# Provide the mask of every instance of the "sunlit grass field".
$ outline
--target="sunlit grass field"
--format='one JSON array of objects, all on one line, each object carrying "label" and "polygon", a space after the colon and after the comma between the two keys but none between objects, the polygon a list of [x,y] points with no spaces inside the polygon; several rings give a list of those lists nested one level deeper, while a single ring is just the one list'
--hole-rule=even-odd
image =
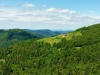
[{"label": "sunlit grass field", "polygon": [[78,36],[82,36],[82,33],[78,31],[74,31],[76,32],[71,32],[66,34],[56,35],[58,36],[53,36],[48,38],[44,38],[37,41],[41,41],[46,42],[52,44],[55,42],[57,43],[61,41],[62,38],[66,38],[66,40],[70,40],[74,37]]}]

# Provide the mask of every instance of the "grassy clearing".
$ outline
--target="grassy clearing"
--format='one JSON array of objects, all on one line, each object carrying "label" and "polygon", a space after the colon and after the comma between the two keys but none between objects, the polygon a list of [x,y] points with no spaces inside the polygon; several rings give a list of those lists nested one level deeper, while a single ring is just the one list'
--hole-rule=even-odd
[{"label": "grassy clearing", "polygon": [[82,36],[82,33],[78,31],[79,32],[71,32],[67,34],[69,35],[65,36],[60,35],[47,38],[44,38],[37,41],[42,41],[52,44],[55,42],[57,43],[61,41],[62,38],[66,38],[66,40],[70,40],[74,37],[78,36]]},{"label": "grassy clearing", "polygon": [[82,48],[80,47],[76,47],[77,50],[80,50]]},{"label": "grassy clearing", "polygon": [[58,37],[60,36],[56,36],[54,37],[44,38],[37,41],[42,41],[52,44],[55,42],[58,43],[56,42],[60,42],[61,38]]},{"label": "grassy clearing", "polygon": [[68,37],[65,38],[68,40],[69,40],[73,38],[74,37],[78,36],[82,36],[82,33],[78,31],[79,32],[72,32],[68,33]]}]

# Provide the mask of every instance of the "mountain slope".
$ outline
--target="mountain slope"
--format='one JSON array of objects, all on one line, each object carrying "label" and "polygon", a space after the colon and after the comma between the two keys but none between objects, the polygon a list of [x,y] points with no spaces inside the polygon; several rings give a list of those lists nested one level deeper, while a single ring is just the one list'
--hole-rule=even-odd
[{"label": "mountain slope", "polygon": [[61,41],[63,37],[64,38],[67,40],[73,41],[72,45],[73,44],[75,44],[77,47],[79,43],[80,46],[93,44],[99,42],[100,42],[100,33],[99,35],[100,31],[100,24],[95,24],[87,27],[83,27],[79,29],[78,29],[75,31],[68,33],[67,33],[63,35],[62,34],[57,36],[46,38],[41,39],[38,41],[42,41],[47,42],[53,44],[55,41],[56,43]]},{"label": "mountain slope", "polygon": [[60,38],[62,40],[58,42],[54,42],[52,45],[48,42],[49,43],[42,41],[27,40],[13,45],[7,48],[0,49],[0,64],[1,68],[0,69],[0,73],[4,75],[99,75],[100,73],[100,38],[99,40],[100,34],[99,35],[100,29],[100,24],[96,24],[88,27],[84,27],[76,30],[76,31],[69,33],[69,36]]},{"label": "mountain slope", "polygon": [[62,38],[65,38],[66,40],[70,40],[74,37],[78,36],[82,36],[82,33],[79,31],[74,31],[72,32],[67,33],[56,35],[58,36],[54,36],[45,38],[43,38],[36,41],[41,41],[46,42],[51,44],[61,42]]},{"label": "mountain slope", "polygon": [[42,37],[49,37],[57,35],[64,33],[70,32],[72,31],[52,31],[48,29],[38,30],[33,30],[25,29],[25,30],[34,34],[36,34]]},{"label": "mountain slope", "polygon": [[29,39],[35,38],[39,38],[36,34],[32,34],[28,32],[21,29],[13,29],[5,30],[1,29],[0,32],[0,40],[1,44],[0,42],[0,47],[5,47],[16,42],[17,42]]}]

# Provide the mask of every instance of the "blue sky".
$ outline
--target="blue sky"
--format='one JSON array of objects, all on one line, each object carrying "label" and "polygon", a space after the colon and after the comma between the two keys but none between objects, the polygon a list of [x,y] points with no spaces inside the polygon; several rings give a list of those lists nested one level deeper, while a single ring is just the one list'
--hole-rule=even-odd
[{"label": "blue sky", "polygon": [[46,29],[59,30],[57,29],[64,30],[69,30],[73,29],[73,30],[81,27],[91,25],[96,23],[100,23],[100,4],[100,0],[0,0],[0,29],[9,29],[14,28],[31,29]]}]

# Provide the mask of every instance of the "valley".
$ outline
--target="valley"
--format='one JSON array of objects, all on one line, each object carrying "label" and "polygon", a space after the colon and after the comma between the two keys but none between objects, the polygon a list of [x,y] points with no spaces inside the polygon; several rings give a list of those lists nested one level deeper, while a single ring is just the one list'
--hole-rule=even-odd
[{"label": "valley", "polygon": [[0,0],[0,75],[100,75],[100,0]]},{"label": "valley", "polygon": [[[0,41],[2,45],[1,44],[0,53],[0,75],[99,75],[100,73],[100,33],[100,24],[95,24],[87,27],[83,27],[71,32],[57,35],[48,37],[42,37],[38,35],[28,32],[24,30],[17,29],[13,30],[14,29],[8,30],[0,30],[1,40]],[[5,42],[7,43],[8,41],[10,45],[6,45],[3,43],[2,39],[7,41]],[[15,40],[18,40],[16,43]],[[2,48],[3,45],[5,45],[4,47]],[[13,43],[11,42],[14,41]],[[13,44],[10,44],[11,43]]]}]

